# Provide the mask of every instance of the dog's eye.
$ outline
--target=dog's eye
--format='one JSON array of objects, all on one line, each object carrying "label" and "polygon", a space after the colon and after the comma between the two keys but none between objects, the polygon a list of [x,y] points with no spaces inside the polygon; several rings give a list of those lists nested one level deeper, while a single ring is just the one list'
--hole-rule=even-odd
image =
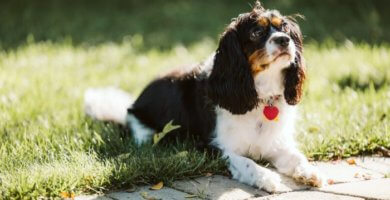
[{"label": "dog's eye", "polygon": [[251,31],[250,38],[252,41],[255,41],[258,40],[262,35],[263,37],[264,31],[263,29],[258,27],[259,28],[256,28]]},{"label": "dog's eye", "polygon": [[288,32],[289,30],[288,23],[287,22],[283,22],[281,25],[281,29],[285,32]]}]

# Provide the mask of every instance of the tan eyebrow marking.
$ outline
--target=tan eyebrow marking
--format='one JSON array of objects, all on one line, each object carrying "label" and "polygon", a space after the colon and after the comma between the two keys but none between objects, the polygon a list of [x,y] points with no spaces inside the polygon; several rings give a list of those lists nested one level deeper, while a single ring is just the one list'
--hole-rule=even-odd
[{"label": "tan eyebrow marking", "polygon": [[271,20],[271,24],[276,27],[280,27],[282,23],[282,19],[278,17],[272,17]]},{"label": "tan eyebrow marking", "polygon": [[258,24],[264,27],[267,27],[269,25],[269,21],[266,17],[262,17],[258,20]]}]

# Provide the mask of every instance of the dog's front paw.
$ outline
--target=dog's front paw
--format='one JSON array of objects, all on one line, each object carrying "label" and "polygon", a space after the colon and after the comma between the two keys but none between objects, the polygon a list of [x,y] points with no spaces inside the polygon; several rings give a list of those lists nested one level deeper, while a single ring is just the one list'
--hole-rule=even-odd
[{"label": "dog's front paw", "polygon": [[267,169],[263,169],[259,178],[256,182],[256,186],[260,189],[263,189],[268,192],[273,193],[277,191],[281,186],[281,179],[279,175],[279,174]]},{"label": "dog's front paw", "polygon": [[297,181],[304,184],[316,187],[321,187],[327,184],[326,180],[327,180],[325,176],[320,172],[319,173],[318,169],[311,165],[307,163],[308,164],[304,164],[297,166],[293,175],[293,178]]}]

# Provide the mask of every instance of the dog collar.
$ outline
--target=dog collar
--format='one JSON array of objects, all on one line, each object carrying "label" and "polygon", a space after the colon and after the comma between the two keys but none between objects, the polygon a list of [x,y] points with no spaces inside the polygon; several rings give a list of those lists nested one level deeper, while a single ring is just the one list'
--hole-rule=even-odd
[{"label": "dog collar", "polygon": [[281,98],[282,95],[273,95],[275,96],[271,96],[266,98],[260,98],[259,101],[261,104],[269,105],[272,105]]}]

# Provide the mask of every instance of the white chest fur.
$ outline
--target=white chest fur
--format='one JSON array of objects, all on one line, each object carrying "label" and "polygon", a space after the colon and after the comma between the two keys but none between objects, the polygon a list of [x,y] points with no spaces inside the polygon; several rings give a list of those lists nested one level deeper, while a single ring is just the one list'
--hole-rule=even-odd
[{"label": "white chest fur", "polygon": [[292,141],[294,125],[295,107],[282,103],[285,101],[280,101],[275,104],[279,110],[278,121],[270,121],[264,117],[262,112],[264,105],[259,105],[259,107],[243,115],[234,115],[222,108],[217,107],[217,120],[214,138],[212,144],[225,151],[233,152],[237,154],[250,157],[254,159],[258,159],[262,157],[266,158],[274,153],[274,147],[279,147],[282,145],[292,145],[293,139]]}]

